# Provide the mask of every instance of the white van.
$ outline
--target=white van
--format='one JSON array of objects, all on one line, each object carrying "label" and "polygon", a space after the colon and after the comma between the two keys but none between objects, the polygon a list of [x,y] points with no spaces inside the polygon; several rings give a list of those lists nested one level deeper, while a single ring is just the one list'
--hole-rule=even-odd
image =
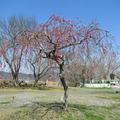
[{"label": "white van", "polygon": [[120,92],[120,86],[119,82],[114,80],[115,81],[111,81],[110,83],[113,90],[113,91],[117,93]]}]

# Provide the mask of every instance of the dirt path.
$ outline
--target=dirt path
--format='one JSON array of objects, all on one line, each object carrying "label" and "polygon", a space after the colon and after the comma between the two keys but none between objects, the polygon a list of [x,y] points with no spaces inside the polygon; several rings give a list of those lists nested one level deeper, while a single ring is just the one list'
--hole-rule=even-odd
[{"label": "dirt path", "polygon": [[[11,114],[19,110],[24,106],[27,105],[27,106],[31,105],[36,102],[48,102],[46,103],[55,102],[61,102],[60,99],[62,95],[63,97],[63,90],[56,89],[50,90],[16,90],[12,89],[14,90],[7,89],[9,90],[0,89],[0,120],[7,120]],[[70,88],[69,91],[69,103],[78,104],[89,106],[102,106],[106,107],[116,105],[120,105],[120,93],[116,94],[110,89],[88,89],[82,88],[84,89],[78,88]]]}]

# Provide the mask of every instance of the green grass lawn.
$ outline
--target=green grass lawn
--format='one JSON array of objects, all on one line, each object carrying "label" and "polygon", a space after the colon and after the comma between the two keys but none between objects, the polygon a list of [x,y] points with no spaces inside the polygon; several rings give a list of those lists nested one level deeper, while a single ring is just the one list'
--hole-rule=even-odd
[{"label": "green grass lawn", "polygon": [[67,110],[65,111],[61,102],[60,99],[63,94],[63,89],[59,88],[59,89],[55,88],[55,89],[50,88],[50,89],[43,90],[23,89],[0,89],[0,120],[120,120],[120,93],[115,94],[112,90],[113,89],[98,89],[78,88],[69,88],[69,97],[68,102],[69,100],[69,106]]}]

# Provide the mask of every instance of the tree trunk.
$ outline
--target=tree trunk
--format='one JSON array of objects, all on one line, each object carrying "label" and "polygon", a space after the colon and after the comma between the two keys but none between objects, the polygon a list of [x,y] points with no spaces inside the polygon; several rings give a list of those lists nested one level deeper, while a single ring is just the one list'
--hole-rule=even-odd
[{"label": "tree trunk", "polygon": [[13,84],[16,88],[17,87],[19,86],[18,75],[17,73],[13,73],[12,75],[13,79]]},{"label": "tree trunk", "polygon": [[35,77],[35,81],[33,86],[35,87],[37,85],[39,78],[37,77]]},{"label": "tree trunk", "polygon": [[82,83],[81,87],[84,87],[85,85],[85,78],[82,78]]},{"label": "tree trunk", "polygon": [[82,83],[81,87],[84,87],[85,86],[85,82],[86,74],[85,75],[86,71],[84,68],[82,71]]},{"label": "tree trunk", "polygon": [[64,76],[64,67],[63,69],[64,65],[64,61],[61,63],[59,63],[59,71],[60,69],[59,76],[64,89],[64,103],[66,109],[68,106],[68,87],[65,81]]}]

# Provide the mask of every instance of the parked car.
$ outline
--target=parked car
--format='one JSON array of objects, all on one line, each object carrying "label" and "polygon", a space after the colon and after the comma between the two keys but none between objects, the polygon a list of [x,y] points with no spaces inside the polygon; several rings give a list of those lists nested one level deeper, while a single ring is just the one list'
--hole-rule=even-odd
[{"label": "parked car", "polygon": [[110,83],[113,90],[113,91],[117,93],[120,92],[120,85],[118,81],[111,81]]}]

